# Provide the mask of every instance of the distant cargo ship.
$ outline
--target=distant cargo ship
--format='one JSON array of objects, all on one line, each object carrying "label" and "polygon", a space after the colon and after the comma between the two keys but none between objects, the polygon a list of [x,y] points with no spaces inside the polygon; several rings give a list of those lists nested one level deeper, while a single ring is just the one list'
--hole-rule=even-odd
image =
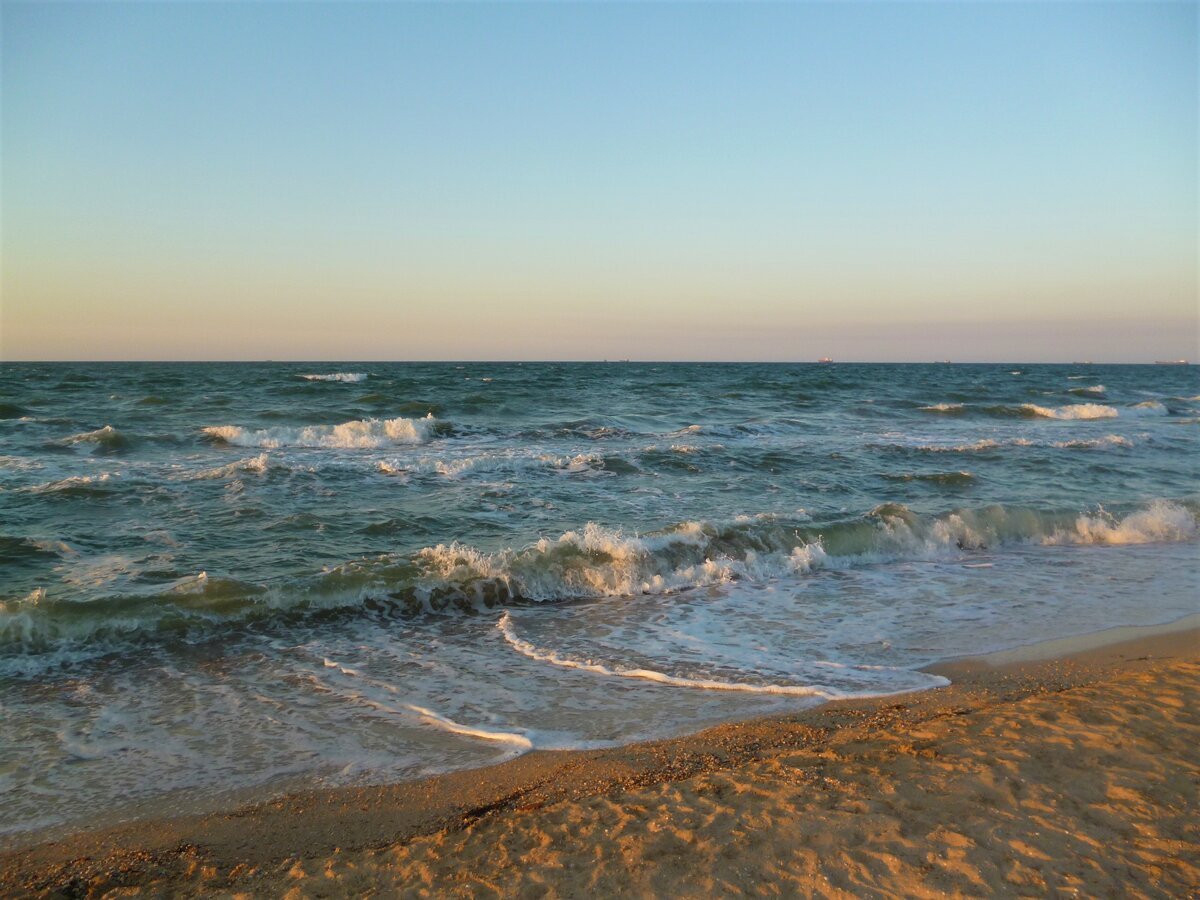
[{"label": "distant cargo ship", "polygon": [[1177,360],[1158,360],[1154,363],[1157,365],[1187,365],[1188,361],[1184,359],[1179,359]]},{"label": "distant cargo ship", "polygon": [[818,363],[823,364],[828,364],[833,363],[833,359],[828,357],[823,357],[818,360]]}]

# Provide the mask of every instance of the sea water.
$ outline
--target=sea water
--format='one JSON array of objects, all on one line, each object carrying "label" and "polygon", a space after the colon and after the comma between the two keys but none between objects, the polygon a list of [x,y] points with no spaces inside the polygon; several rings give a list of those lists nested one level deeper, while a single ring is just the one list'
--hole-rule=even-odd
[{"label": "sea water", "polygon": [[834,698],[923,690],[945,683],[920,669],[937,660],[1118,626],[1168,622],[1199,609],[1200,376],[1189,366],[258,363],[254,364],[0,364],[0,790],[8,832],[183,810],[226,793],[387,781],[491,763],[536,748],[598,747],[682,732],[727,719],[796,710]]}]

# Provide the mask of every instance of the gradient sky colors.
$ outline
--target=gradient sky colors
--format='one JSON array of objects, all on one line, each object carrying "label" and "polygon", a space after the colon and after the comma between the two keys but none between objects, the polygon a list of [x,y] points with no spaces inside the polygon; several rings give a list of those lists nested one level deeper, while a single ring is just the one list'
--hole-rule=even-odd
[{"label": "gradient sky colors", "polygon": [[0,355],[3,359],[788,359],[1141,361],[1198,355],[1197,3],[795,4],[31,4],[3,3]]}]

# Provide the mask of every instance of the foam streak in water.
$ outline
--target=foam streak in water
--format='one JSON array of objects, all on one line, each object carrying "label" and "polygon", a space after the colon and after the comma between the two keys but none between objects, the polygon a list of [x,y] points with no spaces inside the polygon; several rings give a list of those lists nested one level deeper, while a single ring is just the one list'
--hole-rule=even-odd
[{"label": "foam streak in water", "polygon": [[[639,679],[675,687],[760,694],[810,697],[829,700],[852,697],[887,696],[909,692],[908,690],[885,692],[844,692],[822,686],[807,685],[757,684],[706,679],[696,679],[670,675],[659,671],[641,668],[613,668],[592,662],[575,660],[551,650],[539,648],[516,635],[510,614],[505,612],[496,625],[507,643],[519,653],[531,659],[563,668],[568,668],[604,676]],[[947,686],[950,680],[930,674],[928,688]]]}]

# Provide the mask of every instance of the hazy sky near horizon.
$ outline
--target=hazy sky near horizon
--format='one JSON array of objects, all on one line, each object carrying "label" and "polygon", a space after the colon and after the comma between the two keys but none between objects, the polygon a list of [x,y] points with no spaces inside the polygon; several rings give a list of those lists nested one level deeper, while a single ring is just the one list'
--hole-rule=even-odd
[{"label": "hazy sky near horizon", "polygon": [[1197,3],[534,4],[4,3],[2,7],[0,359],[789,359],[1138,361],[1198,356]]}]

